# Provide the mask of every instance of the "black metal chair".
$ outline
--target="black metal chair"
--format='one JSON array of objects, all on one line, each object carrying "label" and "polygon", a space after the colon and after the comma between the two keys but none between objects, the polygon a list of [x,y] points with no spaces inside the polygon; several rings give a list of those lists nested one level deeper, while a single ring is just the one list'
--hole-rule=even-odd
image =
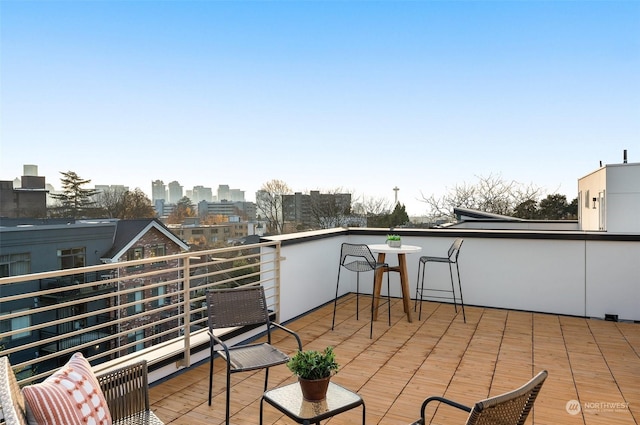
[{"label": "black metal chair", "polygon": [[[463,241],[463,238],[456,238],[449,249],[447,257],[423,256],[419,258],[418,271],[416,289],[416,295],[414,309],[416,312],[418,301],[420,302],[420,309],[418,319],[421,320],[422,303],[423,299],[437,299],[453,301],[454,307],[457,314],[457,302],[459,301],[462,309],[464,324],[466,320],[461,284],[460,273],[458,263],[458,258]],[[435,288],[424,287],[426,265],[428,262],[445,263],[449,265],[450,276],[451,280],[451,290]],[[452,270],[452,264],[456,264],[457,278],[459,290],[459,298],[456,294]]]},{"label": "black metal chair", "polygon": [[513,391],[479,401],[472,408],[451,400],[441,397],[436,396],[427,398],[422,404],[421,411],[421,418],[411,425],[426,425],[425,413],[427,405],[432,402],[439,402],[469,412],[465,425],[497,424],[506,425],[523,425],[525,422],[532,408],[542,386],[548,375],[547,371],[543,370],[521,387]]},{"label": "black metal chair", "polygon": [[[374,283],[375,281],[375,273],[380,269],[387,269],[387,298],[386,302],[389,308],[388,317],[389,325],[391,325],[390,298],[389,267],[388,263],[381,263],[377,262],[367,244],[357,244],[343,243],[341,246],[340,261],[338,269],[338,273],[332,323],[332,330],[334,330],[340,278],[340,272],[343,267],[350,271],[357,272],[356,299],[356,319],[359,320],[359,277],[360,273],[374,271]],[[373,289],[372,290],[371,319],[370,332],[370,338],[372,338],[373,326],[373,319],[375,296]]]},{"label": "black metal chair", "polygon": [[[273,328],[281,329],[294,336],[297,340],[298,350],[302,350],[301,338],[293,331],[275,322],[271,321],[263,286],[252,286],[227,289],[212,290],[206,293],[208,308],[208,320],[210,343],[209,407],[212,401],[214,353],[216,353],[226,361],[226,424],[229,424],[231,376],[234,373],[262,369],[266,369],[264,391],[267,391],[269,367],[284,364],[289,361],[289,356],[277,348],[271,345],[271,332]],[[246,343],[230,346],[223,341],[213,332],[217,329],[239,327],[257,326],[266,332],[267,342],[255,343]]]}]

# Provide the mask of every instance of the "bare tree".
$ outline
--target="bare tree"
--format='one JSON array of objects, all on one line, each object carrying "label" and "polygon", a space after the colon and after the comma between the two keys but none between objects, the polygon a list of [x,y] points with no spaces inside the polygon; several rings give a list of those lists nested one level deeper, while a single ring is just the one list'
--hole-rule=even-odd
[{"label": "bare tree", "polygon": [[423,196],[421,200],[427,204],[429,211],[428,215],[435,221],[440,220],[451,221],[455,219],[453,208],[469,208],[496,214],[507,215],[512,215],[516,207],[526,201],[537,201],[543,190],[532,185],[526,186],[514,181],[505,181],[499,176],[490,175],[486,177],[479,176],[476,184],[472,185],[465,183],[456,186],[446,194],[438,199],[434,196],[427,197]]},{"label": "bare tree", "polygon": [[390,213],[393,207],[391,203],[388,199],[385,198],[363,197],[354,201],[352,207],[352,213],[366,217],[378,216]]},{"label": "bare tree", "polygon": [[284,229],[284,217],[283,210],[282,195],[292,194],[292,191],[286,183],[280,180],[274,179],[263,184],[261,188],[256,195],[256,202],[258,210],[267,222],[268,229],[269,233],[282,234]]},{"label": "bare tree", "polygon": [[145,218],[151,218],[157,216],[152,205],[151,201],[141,189],[137,188],[133,191],[125,190],[121,188],[110,188],[100,192],[96,196],[96,205],[110,218],[128,219]]},{"label": "bare tree", "polygon": [[310,213],[312,218],[320,229],[327,229],[341,226],[345,223],[347,218],[351,213],[351,194],[345,191],[341,188],[330,189],[322,192],[318,191],[310,191]]},{"label": "bare tree", "polygon": [[112,188],[104,189],[97,193],[95,197],[96,201],[96,206],[104,211],[109,218],[121,218],[124,210],[124,201],[126,190],[121,187],[114,187]]}]

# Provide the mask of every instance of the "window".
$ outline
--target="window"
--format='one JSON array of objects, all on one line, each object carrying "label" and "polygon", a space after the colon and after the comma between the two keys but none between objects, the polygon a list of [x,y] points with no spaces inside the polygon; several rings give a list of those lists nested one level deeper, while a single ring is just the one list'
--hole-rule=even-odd
[{"label": "window", "polygon": [[149,252],[150,257],[155,257],[162,256],[166,255],[166,249],[165,244],[158,244],[156,245],[151,245],[149,248],[150,254]]},{"label": "window", "polygon": [[[135,247],[130,249],[129,249],[126,254],[126,261],[130,261],[142,259],[144,258],[144,248],[142,247]],[[128,265],[128,269],[140,269],[144,268],[144,265],[140,264],[141,265],[129,266]]]},{"label": "window", "polygon": [[163,342],[163,337],[159,335],[163,332],[163,326],[161,325],[155,325],[153,329],[153,333],[154,337],[152,344],[159,344]]},{"label": "window", "polygon": [[[152,257],[158,257],[166,255],[166,245],[164,244],[158,244],[156,245],[151,245],[149,248],[149,256]],[[166,261],[159,261],[161,262],[155,262],[151,264],[154,266],[162,265],[166,264]]]},{"label": "window", "polygon": [[129,249],[126,254],[126,260],[129,261],[137,260],[145,258],[144,257],[144,248],[142,247],[136,247]]},{"label": "window", "polygon": [[[165,286],[158,286],[160,287],[156,287],[151,290],[151,296],[153,297],[160,296],[164,295],[166,291]],[[165,297],[161,297],[156,300],[153,301],[153,307],[159,307],[165,305]]]},{"label": "window", "polygon": [[31,273],[30,260],[30,253],[21,253],[19,254],[12,254],[0,255],[0,277],[4,277],[22,275]]},{"label": "window", "polygon": [[[80,315],[87,314],[87,303],[82,303],[74,305],[69,308],[71,313],[70,317],[74,317]],[[73,321],[73,326],[74,330],[84,329],[87,325],[87,317]]]},{"label": "window", "polygon": [[139,313],[143,311],[144,306],[142,301],[143,299],[143,291],[137,291],[128,294],[128,303],[136,303],[133,305],[128,307],[128,314],[131,315]]},{"label": "window", "polygon": [[[11,335],[11,340],[15,340],[31,336],[31,332],[29,329],[31,325],[31,315],[26,315],[9,319],[2,319],[2,316],[5,316],[9,313],[4,313],[0,315],[0,332],[3,333],[23,329],[26,331]],[[13,311],[10,313],[16,313],[21,312],[28,311],[28,309],[22,309],[20,310]]]},{"label": "window", "polygon": [[[128,339],[130,344],[131,343],[137,341],[142,341],[144,338],[144,330],[139,330],[135,332],[133,332],[128,334]],[[140,342],[140,343],[128,348],[128,352],[131,353],[144,349],[144,342]]]},{"label": "window", "polygon": [[590,194],[589,190],[586,191],[585,204],[585,208],[589,208],[590,206],[589,202],[590,198]]},{"label": "window", "polygon": [[63,249],[56,251],[59,258],[60,269],[67,269],[83,267],[85,266],[85,247],[79,248]]}]

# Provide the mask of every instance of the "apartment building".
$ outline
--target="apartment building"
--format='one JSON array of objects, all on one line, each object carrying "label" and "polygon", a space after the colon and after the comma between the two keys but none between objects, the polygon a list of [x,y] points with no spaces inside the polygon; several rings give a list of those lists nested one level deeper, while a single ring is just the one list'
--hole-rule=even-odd
[{"label": "apartment building", "polygon": [[[87,341],[97,341],[86,356],[123,347],[121,354],[148,344],[153,341],[140,342],[154,334],[162,335],[156,342],[174,337],[163,332],[176,326],[175,320],[165,317],[161,312],[138,315],[145,301],[159,305],[178,303],[176,278],[178,278],[176,265],[161,261],[156,264],[167,271],[150,275],[151,268],[130,263],[126,266],[113,268],[111,272],[70,274],[63,279],[42,277],[37,280],[2,286],[2,298],[28,291],[41,294],[31,299],[16,301],[1,301],[0,316],[23,310],[32,310],[41,307],[59,305],[56,309],[15,319],[0,320],[1,329],[32,328],[36,329],[13,335],[10,340],[1,342],[8,348],[16,344],[36,344],[16,357],[29,358],[47,355]],[[181,253],[189,250],[189,246],[156,219],[125,220],[90,220],[73,221],[21,219],[0,219],[0,277],[5,277],[103,264],[114,264]],[[161,323],[149,334],[134,332],[122,338],[103,340],[114,333],[110,326],[118,326],[120,331],[141,328],[142,324]],[[71,335],[44,346],[38,346],[36,341],[51,335]],[[96,301],[92,297],[109,293],[113,295]],[[62,318],[78,317],[74,320],[58,323]],[[46,292],[60,287],[68,290]],[[13,323],[17,319],[31,323]],[[93,330],[83,333],[84,328]],[[112,324],[117,316],[117,325]]]}]

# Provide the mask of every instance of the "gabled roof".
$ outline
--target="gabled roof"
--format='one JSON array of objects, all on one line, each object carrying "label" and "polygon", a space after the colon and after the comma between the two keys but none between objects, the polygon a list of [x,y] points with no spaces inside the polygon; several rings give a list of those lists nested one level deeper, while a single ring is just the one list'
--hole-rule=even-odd
[{"label": "gabled roof", "polygon": [[148,232],[154,228],[163,234],[169,239],[186,251],[189,250],[189,246],[182,240],[175,235],[162,223],[156,219],[133,219],[129,220],[119,220],[116,225],[116,229],[112,248],[102,256],[103,261],[108,262],[116,262]]}]

